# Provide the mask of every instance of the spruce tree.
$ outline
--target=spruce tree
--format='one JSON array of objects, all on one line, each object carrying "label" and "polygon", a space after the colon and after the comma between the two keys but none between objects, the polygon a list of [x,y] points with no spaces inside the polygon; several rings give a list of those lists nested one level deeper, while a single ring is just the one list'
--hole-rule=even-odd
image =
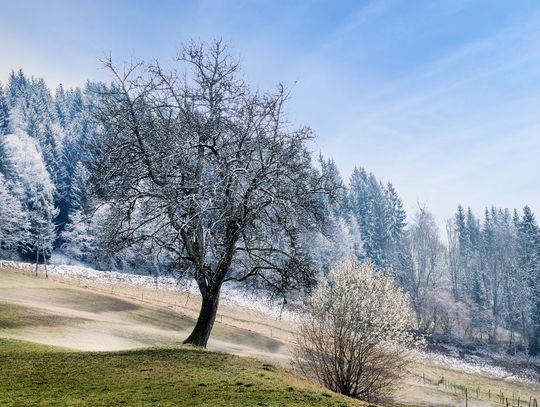
[{"label": "spruce tree", "polygon": [[520,223],[518,232],[519,236],[519,263],[526,276],[530,291],[530,296],[529,301],[531,309],[531,326],[529,332],[529,343],[530,353],[534,355],[540,354],[540,232],[534,215],[529,207],[525,206],[523,210],[523,215]]},{"label": "spruce tree", "polygon": [[91,210],[90,203],[90,199],[87,188],[88,181],[90,177],[90,173],[89,172],[82,162],[78,162],[75,167],[70,194],[71,210],[74,211],[78,211],[84,214],[88,214]]},{"label": "spruce tree", "polygon": [[7,251],[17,249],[25,246],[28,238],[27,234],[29,227],[25,212],[19,200],[12,194],[4,176],[0,173],[0,251]]},{"label": "spruce tree", "polygon": [[56,237],[56,228],[54,222],[58,212],[54,205],[54,198],[55,188],[45,165],[37,141],[20,131],[15,134],[9,135],[6,139],[6,147],[9,154],[13,159],[12,164],[13,171],[11,180],[13,184],[13,195],[21,204],[29,224],[27,245],[22,250],[23,254],[34,259],[38,252],[40,256],[50,256]]},{"label": "spruce tree", "polygon": [[388,181],[385,191],[386,205],[389,230],[390,237],[394,243],[399,241],[404,232],[406,224],[406,213],[403,208],[403,204],[393,185]]},{"label": "spruce tree", "polygon": [[5,145],[4,136],[10,132],[10,115],[8,103],[6,98],[4,94],[3,88],[0,83],[0,173],[9,178],[10,170],[10,159],[7,154]]},{"label": "spruce tree", "polygon": [[67,94],[61,83],[57,88],[55,94],[54,103],[56,115],[60,124],[63,128],[67,128],[69,121],[69,109],[68,105],[69,103]]},{"label": "spruce tree", "polygon": [[[7,97],[8,103],[11,108],[15,107],[26,95],[28,90],[28,80],[21,69],[16,73],[13,71],[11,72],[8,80],[7,93]],[[27,99],[24,101],[23,108],[28,107],[29,102]]]},{"label": "spruce tree", "polygon": [[0,83],[0,136],[10,133],[10,115],[8,102],[3,89],[2,85]]},{"label": "spruce tree", "polygon": [[458,207],[454,219],[455,230],[457,237],[458,254],[457,259],[459,274],[459,279],[456,283],[456,293],[459,298],[465,291],[464,289],[466,285],[465,278],[467,274],[466,270],[468,269],[468,262],[469,244],[465,221],[465,213],[462,206],[458,204]]}]

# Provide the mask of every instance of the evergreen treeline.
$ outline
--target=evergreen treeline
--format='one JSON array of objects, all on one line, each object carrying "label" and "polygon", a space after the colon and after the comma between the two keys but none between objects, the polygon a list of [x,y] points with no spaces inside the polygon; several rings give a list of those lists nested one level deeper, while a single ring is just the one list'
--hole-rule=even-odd
[{"label": "evergreen treeline", "polygon": [[[470,208],[466,211],[459,205],[453,221],[448,228],[448,270],[454,299],[466,301],[472,304],[476,312],[472,314],[471,335],[481,335],[487,337],[494,344],[502,333],[513,347],[518,343],[527,345],[533,354],[539,354],[540,324],[540,232],[533,213],[526,205],[521,215],[515,209],[511,212],[507,209],[494,208],[486,209],[482,219],[477,218]],[[528,339],[525,343],[515,336]]]},{"label": "evergreen treeline", "polygon": [[[379,269],[392,274],[410,295],[421,329],[435,338],[476,340],[507,344],[509,349],[525,348],[534,354],[540,353],[540,231],[530,207],[525,207],[522,213],[496,208],[487,209],[480,220],[470,209],[458,208],[454,218],[447,222],[447,238],[444,244],[432,215],[423,207],[406,223],[407,216],[400,198],[392,184],[384,184],[361,167],[355,168],[348,182],[344,182],[334,162],[320,157],[319,166],[325,180],[338,187],[334,197],[321,196],[328,220],[321,231],[305,236],[322,279],[338,261],[351,256],[370,261]],[[111,244],[115,226],[115,208],[101,204],[89,191],[95,152],[99,148],[98,125],[94,120],[96,92],[102,85],[89,83],[82,89],[65,89],[60,85],[53,94],[42,79],[28,78],[21,71],[11,74],[7,84],[0,87],[0,249],[1,255],[43,261],[56,250],[74,259],[102,268],[132,266],[152,271],[167,264],[167,258],[159,256],[150,244],[135,245],[119,254]]]},{"label": "evergreen treeline", "polygon": [[20,71],[11,73],[7,85],[0,89],[0,193],[5,199],[0,204],[0,225],[16,218],[18,227],[0,234],[3,249],[16,249],[24,257],[49,257],[53,249],[61,244],[60,235],[84,198],[85,191],[79,186],[84,184],[82,163],[90,152],[86,147],[93,136],[89,113],[87,91],[79,89],[65,91],[60,85],[53,96],[42,79],[28,78]]}]

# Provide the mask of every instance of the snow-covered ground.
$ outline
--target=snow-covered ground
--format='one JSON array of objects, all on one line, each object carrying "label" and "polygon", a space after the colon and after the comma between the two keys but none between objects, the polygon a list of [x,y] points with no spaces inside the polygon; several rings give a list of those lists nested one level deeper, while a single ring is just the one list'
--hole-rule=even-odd
[{"label": "snow-covered ground", "polygon": [[531,370],[524,370],[519,374],[515,374],[502,367],[490,364],[484,359],[470,355],[463,358],[432,352],[421,352],[422,356],[428,360],[435,361],[447,368],[458,370],[465,373],[485,375],[510,381],[523,382],[534,384],[540,383],[535,372]]}]

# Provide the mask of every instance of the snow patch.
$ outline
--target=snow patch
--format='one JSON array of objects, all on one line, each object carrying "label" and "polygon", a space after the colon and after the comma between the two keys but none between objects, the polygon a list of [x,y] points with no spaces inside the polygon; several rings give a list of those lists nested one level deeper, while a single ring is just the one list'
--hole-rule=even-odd
[{"label": "snow patch", "polygon": [[421,356],[426,359],[437,362],[446,367],[467,373],[485,375],[504,380],[532,384],[538,384],[538,381],[530,378],[534,376],[534,372],[525,372],[519,375],[516,375],[501,367],[492,365],[488,363],[478,356],[471,355],[467,355],[465,359],[447,355],[425,351],[427,352],[421,352]]}]

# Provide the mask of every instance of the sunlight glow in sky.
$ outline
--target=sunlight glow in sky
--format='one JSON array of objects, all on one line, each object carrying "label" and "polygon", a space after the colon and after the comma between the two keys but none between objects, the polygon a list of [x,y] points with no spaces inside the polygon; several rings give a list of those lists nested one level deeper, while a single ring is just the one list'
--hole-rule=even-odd
[{"label": "sunlight glow in sky", "polygon": [[319,137],[313,148],[334,159],[347,179],[355,165],[361,165],[381,178],[393,182],[403,199],[409,214],[424,203],[442,223],[452,215],[459,202],[479,212],[487,205],[520,208],[527,203],[540,214],[540,5],[539,1],[469,0],[288,1],[33,1],[0,1],[0,81],[5,82],[11,70],[21,68],[29,75],[44,77],[52,89],[60,82],[68,86],[83,85],[87,79],[108,79],[98,60],[111,53],[116,61],[157,58],[163,62],[171,61],[181,43],[191,38],[207,40],[222,38],[232,44],[234,53],[240,57],[247,80],[255,87],[269,89],[280,81],[290,85],[297,81],[290,104],[290,120],[296,124],[309,124]]}]

